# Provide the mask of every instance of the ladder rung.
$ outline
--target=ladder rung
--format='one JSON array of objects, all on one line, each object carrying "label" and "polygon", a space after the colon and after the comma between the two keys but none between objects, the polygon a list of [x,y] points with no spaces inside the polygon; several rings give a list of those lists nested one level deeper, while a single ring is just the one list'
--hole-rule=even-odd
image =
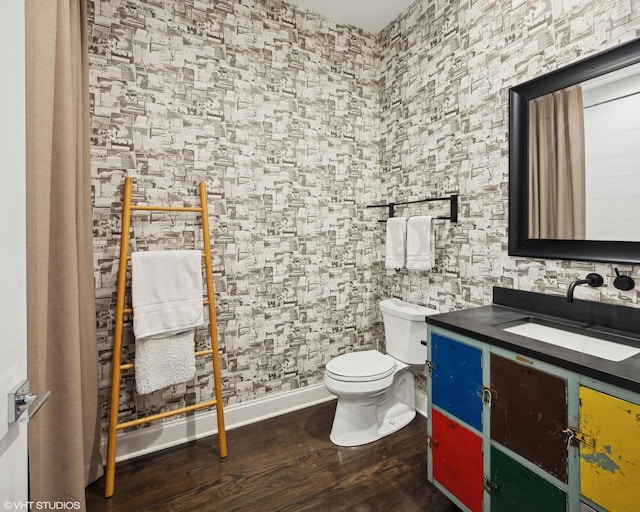
[{"label": "ladder rung", "polygon": [[[131,262],[131,255],[128,255],[126,259],[128,263],[130,260]],[[203,259],[206,258],[206,255],[203,251],[201,255],[201,256]]]},{"label": "ladder rung", "polygon": [[[127,308],[123,310],[123,315],[129,315],[133,314],[133,309],[131,308]],[[209,301],[210,300],[206,299],[202,301],[204,306],[208,306],[209,305]]]},{"label": "ladder rung", "polygon": [[148,205],[141,205],[133,206],[133,205],[129,208],[132,210],[158,211],[164,211],[187,212],[202,212],[202,207],[178,207],[164,206],[156,205],[158,206]]},{"label": "ladder rung", "polygon": [[116,426],[117,430],[121,430],[127,428],[141,424],[188,412],[194,411],[202,408],[214,406],[217,404],[217,400],[213,399],[214,400],[207,401],[173,410],[167,411],[149,416],[121,423]]},{"label": "ladder rung", "polygon": [[[194,354],[195,357],[200,357],[209,355],[213,355],[213,349],[207,349],[200,351],[196,351]],[[134,369],[135,365],[134,363],[128,363],[120,365],[120,370],[122,371]]]}]

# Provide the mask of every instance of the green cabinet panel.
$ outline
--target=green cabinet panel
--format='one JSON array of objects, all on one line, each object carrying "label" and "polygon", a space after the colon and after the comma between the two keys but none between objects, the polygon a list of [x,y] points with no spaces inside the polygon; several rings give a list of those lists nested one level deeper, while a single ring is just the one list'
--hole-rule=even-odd
[{"label": "green cabinet panel", "polygon": [[492,445],[491,450],[491,481],[494,487],[491,493],[491,512],[565,512],[567,507],[567,498],[565,492],[510,457]]}]

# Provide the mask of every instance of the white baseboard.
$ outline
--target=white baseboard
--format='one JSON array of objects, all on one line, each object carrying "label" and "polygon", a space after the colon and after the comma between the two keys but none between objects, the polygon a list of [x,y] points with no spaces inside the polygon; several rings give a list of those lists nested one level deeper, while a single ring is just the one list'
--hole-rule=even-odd
[{"label": "white baseboard", "polygon": [[[142,430],[118,433],[115,461],[120,462],[191,441],[216,434],[218,430],[215,410],[210,410],[166,423],[158,423]],[[302,388],[242,403],[230,405],[224,409],[226,431],[273,417],[335,399],[335,396],[329,393],[322,382]],[[106,437],[102,443],[102,453],[106,455]]]},{"label": "white baseboard", "polygon": [[[166,423],[158,423],[142,430],[118,433],[115,461],[120,462],[218,433],[215,409]],[[226,431],[260,421],[332,400],[337,398],[328,392],[324,384],[320,383],[295,390],[225,407],[224,412]],[[416,411],[423,416],[427,417],[427,396],[416,389],[415,395]],[[106,455],[106,437],[102,444],[102,453]]]},{"label": "white baseboard", "polygon": [[426,418],[428,414],[428,406],[427,395],[421,391],[417,390],[415,392],[415,401],[416,411],[420,414]]}]

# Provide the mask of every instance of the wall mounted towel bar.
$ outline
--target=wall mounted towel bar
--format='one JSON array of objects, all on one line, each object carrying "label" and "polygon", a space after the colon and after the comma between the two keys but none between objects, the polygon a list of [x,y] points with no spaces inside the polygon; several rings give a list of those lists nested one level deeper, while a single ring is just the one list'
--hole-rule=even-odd
[{"label": "wall mounted towel bar", "polygon": [[[437,201],[450,201],[450,216],[439,216],[434,218],[439,219],[448,219],[455,223],[458,223],[458,194],[452,194],[452,195],[444,197],[429,198],[417,200],[398,202],[391,202],[386,204],[376,205],[367,205],[367,208],[382,208],[380,207],[388,208],[388,215],[390,219],[395,216],[395,206]],[[386,222],[386,220],[379,220],[379,222]]]}]

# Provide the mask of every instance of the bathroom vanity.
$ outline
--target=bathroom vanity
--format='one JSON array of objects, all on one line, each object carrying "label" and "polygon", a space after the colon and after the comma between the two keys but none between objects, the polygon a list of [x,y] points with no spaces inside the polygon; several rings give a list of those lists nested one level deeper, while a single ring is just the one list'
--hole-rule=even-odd
[{"label": "bathroom vanity", "polygon": [[581,301],[568,304],[566,298],[495,287],[493,305],[427,317],[428,347],[428,478],[464,511],[520,512],[589,511],[632,512],[640,508],[640,309]]}]

